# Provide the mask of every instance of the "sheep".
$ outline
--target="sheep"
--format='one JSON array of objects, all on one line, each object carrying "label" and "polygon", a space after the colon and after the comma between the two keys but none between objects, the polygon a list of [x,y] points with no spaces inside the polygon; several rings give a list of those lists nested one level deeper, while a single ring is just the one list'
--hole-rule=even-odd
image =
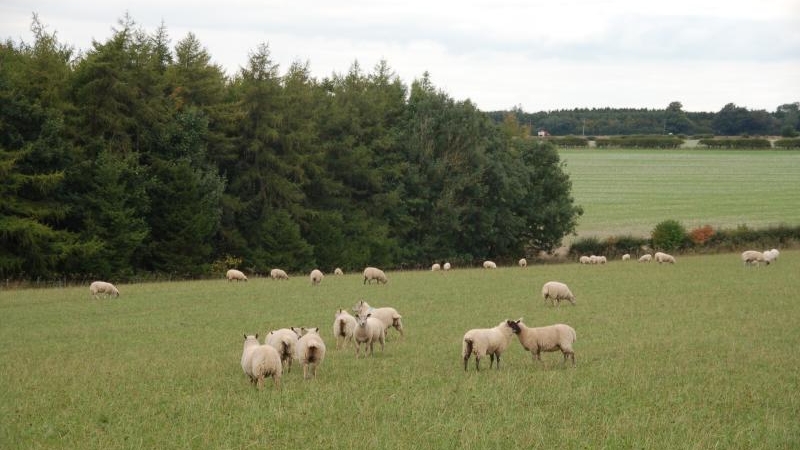
[{"label": "sheep", "polygon": [[518,265],[523,268],[527,267],[527,261],[525,258],[521,258],[518,262]]},{"label": "sheep", "polygon": [[673,264],[676,262],[674,257],[668,254],[661,252],[657,252],[654,256],[655,261],[659,263],[660,264],[665,262]]},{"label": "sheep", "polygon": [[445,262],[443,266],[443,270],[447,271],[451,269],[451,264],[449,262]]},{"label": "sheep", "polygon": [[638,260],[638,262],[642,263],[643,262],[647,262],[647,263],[651,262],[652,258],[652,255],[648,254],[643,254]]},{"label": "sheep", "polygon": [[303,375],[304,379],[315,378],[317,369],[322,363],[324,359],[326,351],[326,347],[323,340],[319,335],[319,327],[309,328],[304,327],[300,329],[301,336],[298,341],[296,349],[296,357],[303,366]]},{"label": "sheep", "polygon": [[575,297],[566,284],[555,281],[548,281],[543,286],[541,291],[546,306],[548,299],[552,305],[560,305],[561,300],[568,300],[573,305],[577,304]]},{"label": "sheep", "polygon": [[595,260],[597,264],[606,264],[607,262],[607,258],[604,256],[598,256],[594,257],[596,258]]},{"label": "sheep", "polygon": [[336,349],[339,349],[341,343],[345,346],[353,341],[353,336],[356,325],[356,319],[345,310],[340,308],[335,313],[335,319],[333,325],[333,331],[336,341]]},{"label": "sheep", "polygon": [[372,280],[376,280],[379,285],[380,283],[387,284],[388,280],[384,272],[378,268],[372,267],[366,267],[363,273],[364,279],[363,284],[371,283]]},{"label": "sheep", "polygon": [[760,262],[770,263],[766,259],[765,254],[761,252],[753,250],[748,250],[741,253],[741,258],[745,266],[750,265],[754,265],[758,266]]},{"label": "sheep", "polygon": [[365,300],[361,300],[353,306],[352,310],[358,314],[362,314],[371,313],[373,317],[379,319],[382,323],[386,333],[390,327],[394,327],[400,334],[402,338],[404,334],[404,330],[402,322],[402,315],[399,314],[395,308],[387,307],[373,308]]},{"label": "sheep", "polygon": [[323,273],[319,270],[317,269],[313,269],[315,270],[312,270],[309,277],[312,285],[319,285],[322,281],[324,277]]},{"label": "sheep", "polygon": [[343,275],[343,272],[341,268],[337,267],[334,271],[334,275],[339,276],[339,275]]},{"label": "sheep", "polygon": [[231,269],[226,272],[226,277],[229,282],[235,280],[238,282],[241,281],[248,281],[247,277],[240,271],[235,269]]},{"label": "sheep", "polygon": [[366,358],[367,346],[369,347],[369,355],[373,356],[373,348],[376,341],[380,343],[382,352],[384,351],[385,343],[386,329],[384,324],[381,320],[377,318],[371,313],[359,313],[356,318],[356,327],[353,334],[355,345],[355,352],[356,358],[359,358],[361,343],[365,344],[364,353]]},{"label": "sheep", "polygon": [[479,371],[479,367],[480,359],[488,354],[490,357],[490,370],[496,358],[498,371],[500,367],[500,355],[507,349],[513,332],[512,328],[508,325],[509,320],[504,320],[493,328],[483,329],[472,329],[466,332],[462,340],[462,356],[464,364],[464,371],[468,370],[467,369],[469,359],[474,353],[476,362],[476,370]]},{"label": "sheep", "polygon": [[589,256],[584,255],[579,258],[579,263],[582,264],[590,264],[591,262],[591,260]]},{"label": "sheep", "polygon": [[558,324],[542,327],[526,327],[521,318],[515,321],[509,320],[507,324],[517,336],[520,343],[524,349],[531,352],[532,359],[542,361],[540,353],[560,350],[564,358],[564,365],[569,357],[575,367],[575,354],[572,346],[576,341],[576,333],[574,329],[568,325],[564,324]]},{"label": "sheep", "polygon": [[118,298],[120,294],[118,289],[112,284],[107,282],[101,281],[95,281],[91,283],[89,291],[90,292],[90,296],[96,299],[101,294],[112,297]]},{"label": "sheep", "polygon": [[431,271],[437,271],[441,270],[441,268],[440,264],[436,263],[434,263],[431,267]]},{"label": "sheep", "polygon": [[277,350],[269,345],[261,345],[258,340],[258,334],[252,335],[245,334],[243,348],[241,363],[243,371],[250,379],[251,383],[256,385],[259,390],[263,387],[264,377],[272,376],[276,389],[280,390],[280,380],[282,373],[282,365],[280,357]]},{"label": "sheep", "polygon": [[283,370],[287,372],[291,370],[292,361],[294,356],[298,338],[297,334],[290,328],[281,329],[270,331],[265,338],[265,344],[273,347],[278,351],[282,364]]},{"label": "sheep", "polygon": [[772,263],[776,261],[780,253],[777,249],[772,249],[763,252],[764,258],[766,263],[768,264]]},{"label": "sheep", "polygon": [[496,263],[488,260],[483,263],[483,267],[487,269],[496,269],[497,267]]},{"label": "sheep", "polygon": [[288,280],[289,278],[288,274],[283,270],[281,269],[275,268],[270,271],[270,277],[271,279],[280,280]]},{"label": "sheep", "polygon": [[621,258],[623,262],[624,261],[627,261],[631,259],[631,255],[627,253],[625,254],[623,254]]}]

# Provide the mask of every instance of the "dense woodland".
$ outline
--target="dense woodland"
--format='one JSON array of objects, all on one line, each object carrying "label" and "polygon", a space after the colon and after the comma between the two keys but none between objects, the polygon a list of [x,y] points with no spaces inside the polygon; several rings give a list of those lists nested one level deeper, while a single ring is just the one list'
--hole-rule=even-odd
[{"label": "dense woodland", "polygon": [[79,54],[33,18],[31,43],[7,41],[0,45],[0,278],[9,279],[121,280],[151,276],[203,277],[233,265],[259,274],[277,266],[290,271],[352,269],[373,265],[389,268],[426,266],[440,259],[466,264],[485,258],[517,258],[530,251],[551,249],[575,228],[581,208],[573,203],[570,182],[553,146],[525,139],[523,127],[495,123],[469,101],[456,101],[435,87],[427,74],[406,87],[384,61],[366,73],[355,63],[347,73],[315,80],[306,64],[296,63],[282,71],[272,60],[267,44],[254,49],[239,72],[229,77],[215,64],[197,37],[190,33],[173,46],[165,26],[148,34],[126,16],[108,39]]}]

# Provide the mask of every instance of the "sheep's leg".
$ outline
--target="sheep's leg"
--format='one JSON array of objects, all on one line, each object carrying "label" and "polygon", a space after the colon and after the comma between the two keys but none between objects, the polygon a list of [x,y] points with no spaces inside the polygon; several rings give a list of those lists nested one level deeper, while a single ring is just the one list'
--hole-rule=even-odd
[{"label": "sheep's leg", "polygon": [[280,377],[273,375],[273,378],[274,384],[277,390],[280,390]]},{"label": "sheep's leg", "polygon": [[499,370],[500,368],[500,355],[498,352],[496,355],[496,369]]},{"label": "sheep's leg", "polygon": [[470,357],[470,355],[468,354],[463,356],[464,368],[465,371],[467,371],[468,361]]},{"label": "sheep's leg", "polygon": [[264,375],[259,375],[256,382],[256,387],[259,389],[257,390],[261,390],[263,386]]},{"label": "sheep's leg", "polygon": [[[489,354],[490,358],[490,369],[491,369],[495,359],[495,353],[491,353]],[[499,359],[498,361],[498,367],[499,365]]]},{"label": "sheep's leg", "polygon": [[476,370],[478,371],[480,370],[479,365],[480,358],[476,353],[476,360],[475,358],[476,364]]}]

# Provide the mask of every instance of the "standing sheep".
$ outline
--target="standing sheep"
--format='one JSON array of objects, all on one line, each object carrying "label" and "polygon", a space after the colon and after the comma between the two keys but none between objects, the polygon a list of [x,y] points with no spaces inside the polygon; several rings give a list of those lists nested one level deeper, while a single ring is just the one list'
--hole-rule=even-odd
[{"label": "standing sheep", "polygon": [[623,262],[624,261],[627,261],[631,259],[631,255],[627,253],[625,254],[623,254],[621,258]]},{"label": "standing sheep", "polygon": [[385,273],[381,270],[377,268],[373,267],[366,267],[363,273],[364,277],[364,284],[371,284],[371,281],[374,280],[379,284],[387,284],[388,280]]},{"label": "standing sheep", "polygon": [[588,256],[584,255],[579,258],[579,263],[582,264],[590,264],[591,262],[591,258]]},{"label": "standing sheep", "polygon": [[367,346],[369,349],[369,355],[373,356],[373,348],[376,341],[381,344],[381,351],[384,352],[386,330],[383,322],[375,317],[370,313],[359,313],[356,318],[356,327],[353,336],[355,343],[355,352],[356,358],[359,358],[361,343],[365,344],[364,354],[366,358]]},{"label": "standing sheep", "polygon": [[229,282],[235,280],[238,282],[241,281],[248,281],[246,276],[241,271],[233,269],[231,269],[226,272],[226,277]]},{"label": "standing sheep", "polygon": [[445,262],[443,266],[443,270],[447,271],[451,269],[451,264],[449,262]]},{"label": "standing sheep", "polygon": [[276,280],[288,280],[289,278],[288,274],[283,270],[281,269],[275,268],[270,271],[270,278]]},{"label": "standing sheep", "polygon": [[436,263],[434,263],[431,267],[431,271],[439,271],[441,268],[440,264]]},{"label": "standing sheep", "polygon": [[303,373],[304,379],[315,377],[317,369],[322,363],[324,359],[326,351],[326,347],[322,339],[319,335],[319,327],[307,328],[303,327],[301,330],[301,336],[298,341],[296,349],[296,357],[303,366]]},{"label": "standing sheep", "polygon": [[250,379],[251,383],[255,384],[259,390],[263,387],[264,377],[272,376],[276,389],[280,389],[280,380],[282,373],[282,365],[279,354],[272,346],[266,345],[261,345],[258,340],[258,334],[250,335],[245,334],[243,348],[241,363],[243,371]]},{"label": "standing sheep", "polygon": [[99,295],[103,294],[107,296],[118,298],[120,294],[118,289],[112,284],[107,282],[101,281],[96,281],[91,283],[90,288],[90,296],[97,299]]},{"label": "standing sheep", "polygon": [[555,281],[549,281],[544,284],[541,291],[546,306],[548,299],[552,305],[560,305],[561,300],[568,300],[573,305],[577,304],[575,297],[566,284]]},{"label": "standing sheep", "polygon": [[518,262],[518,265],[523,268],[527,267],[527,261],[525,258],[521,258]]},{"label": "standing sheep", "polygon": [[652,258],[652,255],[648,254],[643,254],[638,260],[638,262],[642,263],[643,262],[647,262],[647,263],[651,262]]},{"label": "standing sheep", "polygon": [[340,343],[344,347],[346,347],[348,343],[352,343],[354,331],[356,326],[356,319],[344,309],[339,309],[335,313],[335,319],[333,325],[333,331],[336,341],[336,349],[340,349]]},{"label": "standing sheep", "polygon": [[387,307],[373,308],[365,300],[361,300],[353,306],[352,310],[358,314],[356,315],[371,313],[373,317],[379,319],[383,324],[387,334],[390,327],[394,327],[403,337],[404,331],[402,320],[402,317],[395,308]]},{"label": "standing sheep", "polygon": [[574,329],[568,325],[564,324],[559,324],[543,327],[530,328],[525,325],[521,318],[515,321],[509,320],[508,325],[518,337],[520,343],[526,351],[530,351],[533,359],[541,361],[540,353],[560,350],[564,357],[564,364],[570,357],[575,367],[575,356],[572,345],[576,340],[576,333]]},{"label": "standing sheep", "polygon": [[322,281],[324,277],[323,273],[319,270],[317,269],[313,269],[315,270],[312,270],[309,277],[312,285],[319,285]]},{"label": "standing sheep", "polygon": [[484,329],[472,329],[466,332],[462,340],[462,356],[464,364],[464,370],[467,370],[468,362],[472,354],[475,354],[476,366],[476,370],[480,371],[479,364],[481,358],[487,355],[490,355],[490,370],[496,358],[498,371],[500,367],[500,355],[507,349],[513,332],[512,328],[508,325],[509,320],[504,320],[494,328]]},{"label": "standing sheep", "polygon": [[496,263],[488,260],[483,263],[483,267],[486,269],[496,269],[497,267]]},{"label": "standing sheep", "polygon": [[337,267],[334,271],[334,275],[339,276],[339,275],[343,275],[343,272],[341,268]]},{"label": "standing sheep", "polygon": [[281,360],[283,371],[289,372],[291,369],[292,361],[294,357],[298,338],[297,334],[291,329],[287,328],[270,331],[267,335],[264,343],[271,346],[277,350]]},{"label": "standing sheep", "polygon": [[674,257],[668,254],[661,252],[657,252],[654,256],[655,261],[659,263],[660,264],[666,262],[666,263],[675,264],[675,261],[676,262]]},{"label": "standing sheep", "polygon": [[745,266],[754,265],[758,266],[762,262],[770,263],[765,259],[765,254],[761,252],[753,250],[748,250],[741,253],[741,258]]},{"label": "standing sheep", "polygon": [[768,264],[772,263],[776,261],[780,253],[777,249],[772,249],[763,252],[765,262]]}]

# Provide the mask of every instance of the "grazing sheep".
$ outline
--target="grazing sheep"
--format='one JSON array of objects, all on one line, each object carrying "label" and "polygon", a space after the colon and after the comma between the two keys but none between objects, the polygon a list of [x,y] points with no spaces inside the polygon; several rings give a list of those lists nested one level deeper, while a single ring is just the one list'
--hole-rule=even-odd
[{"label": "grazing sheep", "polygon": [[339,276],[339,275],[343,275],[343,273],[342,269],[337,267],[334,271],[334,275]]},{"label": "grazing sheep", "polygon": [[292,329],[286,328],[270,331],[265,338],[265,344],[271,346],[277,350],[281,360],[283,371],[289,372],[291,369],[292,361],[295,354],[298,336]]},{"label": "grazing sheep", "polygon": [[101,281],[93,281],[90,286],[90,296],[96,299],[100,294],[117,298],[120,294],[118,289],[112,284],[107,282]]},{"label": "grazing sheep", "polygon": [[336,341],[336,349],[339,349],[341,344],[346,347],[348,343],[352,343],[354,331],[356,326],[356,319],[344,309],[339,309],[335,313],[335,319],[333,325],[333,331]]},{"label": "grazing sheep", "polygon": [[283,270],[281,269],[275,268],[270,271],[270,277],[271,279],[282,280],[288,280],[289,278],[288,274]]},{"label": "grazing sheep", "polygon": [[521,318],[515,321],[509,320],[508,325],[518,337],[520,343],[526,351],[530,351],[533,359],[541,361],[540,352],[549,352],[560,350],[564,357],[564,364],[569,357],[575,367],[575,356],[572,345],[576,340],[576,333],[574,329],[568,325],[564,324],[557,324],[549,326],[530,328],[525,325]]},{"label": "grazing sheep", "polygon": [[323,273],[319,270],[317,269],[313,269],[315,270],[312,270],[309,277],[312,285],[319,285],[322,281],[324,277]]},{"label": "grazing sheep", "polygon": [[259,390],[263,387],[264,377],[272,376],[276,389],[280,389],[280,380],[282,373],[282,365],[280,357],[277,350],[269,345],[261,345],[258,340],[258,334],[250,335],[245,334],[243,348],[241,363],[244,373],[250,378],[251,383],[255,384]]},{"label": "grazing sheep", "polygon": [[623,254],[621,259],[623,260],[621,261],[627,261],[631,259],[631,255],[626,253],[627,254]]},{"label": "grazing sheep", "polygon": [[556,304],[560,305],[561,300],[568,300],[573,305],[577,304],[575,297],[566,284],[555,281],[549,281],[544,284],[541,291],[546,305],[548,300],[550,300],[551,304],[555,306]]},{"label": "grazing sheep", "polygon": [[638,262],[651,262],[652,258],[652,255],[648,254],[643,254],[638,260]]},{"label": "grazing sheep", "polygon": [[582,264],[590,264],[591,262],[591,260],[589,256],[584,255],[579,258],[579,263]]},{"label": "grazing sheep", "polygon": [[754,265],[758,266],[761,262],[769,263],[766,258],[764,253],[758,251],[752,250],[748,250],[741,253],[741,258],[745,266],[750,265]]},{"label": "grazing sheep", "polygon": [[503,351],[507,349],[513,332],[512,328],[508,325],[509,320],[504,320],[494,328],[482,329],[472,329],[466,332],[462,340],[462,356],[464,364],[464,371],[468,370],[467,369],[469,359],[474,353],[476,362],[476,370],[480,371],[479,364],[481,358],[487,355],[490,355],[490,370],[496,358],[497,362],[497,369],[500,369],[500,357]]},{"label": "grazing sheep", "polygon": [[449,262],[445,262],[443,266],[443,270],[447,271],[451,269],[451,264]]},{"label": "grazing sheep", "polygon": [[373,308],[365,300],[361,300],[353,306],[352,310],[358,314],[357,315],[371,313],[373,317],[378,318],[382,323],[386,333],[390,327],[394,327],[400,334],[402,337],[404,334],[404,330],[402,322],[402,317],[395,308],[387,307]]},{"label": "grazing sheep", "polygon": [[673,264],[676,262],[674,257],[668,254],[661,252],[657,252],[654,256],[655,261],[659,263],[663,263],[665,262]]},{"label": "grazing sheep", "polygon": [[304,327],[300,329],[301,336],[298,341],[296,349],[296,357],[303,366],[303,377],[306,379],[313,377],[315,378],[317,369],[322,363],[324,359],[326,351],[326,347],[323,340],[319,335],[319,327],[309,328]]},{"label": "grazing sheep", "polygon": [[488,260],[483,263],[483,267],[487,269],[496,269],[497,267],[496,263],[492,262],[494,261],[488,261]]},{"label": "grazing sheep", "polygon": [[518,265],[523,268],[527,267],[527,261],[525,258],[521,258],[518,262]]},{"label": "grazing sheep", "polygon": [[355,352],[356,358],[359,358],[361,343],[365,344],[364,353],[366,358],[367,346],[369,349],[369,355],[373,356],[373,348],[376,341],[381,344],[381,351],[384,352],[386,329],[383,322],[377,318],[371,313],[359,313],[356,318],[356,327],[353,334],[355,345]]},{"label": "grazing sheep", "polygon": [[431,271],[439,271],[441,268],[440,264],[436,263],[434,263],[431,267]]},{"label": "grazing sheep", "polygon": [[229,282],[235,280],[238,282],[241,281],[248,281],[247,277],[241,271],[233,269],[229,269],[226,274],[226,277]]},{"label": "grazing sheep", "polygon": [[776,261],[780,253],[777,249],[772,249],[763,252],[764,258],[766,263],[768,264],[772,263]]},{"label": "grazing sheep", "polygon": [[364,279],[363,284],[371,283],[372,280],[376,280],[377,283],[381,283],[386,284],[388,280],[384,272],[378,268],[372,267],[366,267],[363,273]]}]

